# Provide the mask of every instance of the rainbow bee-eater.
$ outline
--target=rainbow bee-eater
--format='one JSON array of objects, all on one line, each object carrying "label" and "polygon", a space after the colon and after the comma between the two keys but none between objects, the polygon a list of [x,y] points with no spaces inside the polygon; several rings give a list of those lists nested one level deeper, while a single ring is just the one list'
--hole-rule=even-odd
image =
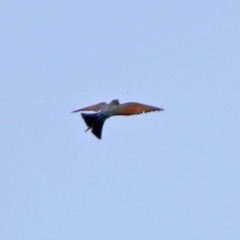
[{"label": "rainbow bee-eater", "polygon": [[101,135],[103,126],[105,120],[113,116],[123,115],[127,116],[137,114],[145,113],[153,111],[163,111],[164,109],[152,106],[134,102],[131,102],[120,104],[118,100],[113,100],[108,104],[104,102],[103,102],[73,111],[73,113],[79,112],[82,111],[94,111],[98,113],[96,113],[91,114],[81,113],[83,119],[88,127],[86,130],[87,132],[90,128],[92,132],[97,138],[101,139]]}]

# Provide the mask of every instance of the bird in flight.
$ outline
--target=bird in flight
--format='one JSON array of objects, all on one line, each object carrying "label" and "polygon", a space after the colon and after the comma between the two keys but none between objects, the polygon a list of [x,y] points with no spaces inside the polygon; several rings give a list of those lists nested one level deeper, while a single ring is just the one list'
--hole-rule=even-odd
[{"label": "bird in flight", "polygon": [[145,113],[153,111],[163,111],[164,109],[152,106],[134,102],[131,102],[120,104],[118,100],[117,99],[113,100],[108,104],[104,102],[103,102],[73,111],[72,113],[74,113],[82,111],[94,111],[98,113],[86,114],[88,113],[81,113],[83,119],[88,127],[85,132],[91,129],[91,132],[99,139],[101,139],[103,125],[106,119],[113,116],[123,115],[127,116],[137,114]]}]

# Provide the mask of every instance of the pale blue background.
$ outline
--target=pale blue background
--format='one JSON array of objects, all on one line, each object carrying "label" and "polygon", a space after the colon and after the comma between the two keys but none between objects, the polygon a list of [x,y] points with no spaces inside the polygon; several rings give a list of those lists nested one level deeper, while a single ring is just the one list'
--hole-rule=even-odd
[{"label": "pale blue background", "polygon": [[[240,240],[240,42],[240,1],[197,1],[85,1],[27,1],[1,0],[0,5],[0,107],[1,111],[0,126],[0,151],[1,155],[0,176],[0,240],[97,240],[146,240],[196,240]],[[128,117],[117,117],[107,120],[103,130],[103,138],[100,142],[90,132],[84,133],[86,126],[78,114],[69,114],[73,110],[103,101],[107,102],[117,98],[122,102],[135,101],[165,108],[164,112]]]}]

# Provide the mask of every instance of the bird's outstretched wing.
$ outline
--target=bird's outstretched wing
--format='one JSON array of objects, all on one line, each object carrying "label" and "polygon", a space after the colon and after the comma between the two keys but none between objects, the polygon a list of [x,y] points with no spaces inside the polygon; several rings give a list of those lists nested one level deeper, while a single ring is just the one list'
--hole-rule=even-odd
[{"label": "bird's outstretched wing", "polygon": [[131,115],[145,113],[153,111],[163,111],[164,109],[152,106],[139,103],[133,102],[130,102],[122,104],[115,110],[113,115]]},{"label": "bird's outstretched wing", "polygon": [[95,105],[93,105],[83,108],[73,111],[71,112],[74,113],[82,111],[96,111],[96,112],[100,110],[106,105],[108,105],[104,102],[100,102],[102,103],[99,103]]}]

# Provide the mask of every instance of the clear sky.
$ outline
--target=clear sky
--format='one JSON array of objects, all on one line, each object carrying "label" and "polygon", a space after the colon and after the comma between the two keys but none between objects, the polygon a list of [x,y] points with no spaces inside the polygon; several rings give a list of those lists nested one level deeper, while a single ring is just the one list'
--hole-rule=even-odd
[{"label": "clear sky", "polygon": [[[0,106],[1,110],[0,127],[0,155],[1,159],[0,176],[0,240],[97,240],[180,240],[240,240],[240,61],[240,1],[193,1],[76,1],[28,1],[2,0],[0,4]],[[79,114],[70,114],[73,110],[104,101],[109,103],[113,98],[122,102],[134,101],[164,108],[166,111],[127,117],[116,117],[106,120],[101,141],[89,132],[85,133],[86,126]]]}]

